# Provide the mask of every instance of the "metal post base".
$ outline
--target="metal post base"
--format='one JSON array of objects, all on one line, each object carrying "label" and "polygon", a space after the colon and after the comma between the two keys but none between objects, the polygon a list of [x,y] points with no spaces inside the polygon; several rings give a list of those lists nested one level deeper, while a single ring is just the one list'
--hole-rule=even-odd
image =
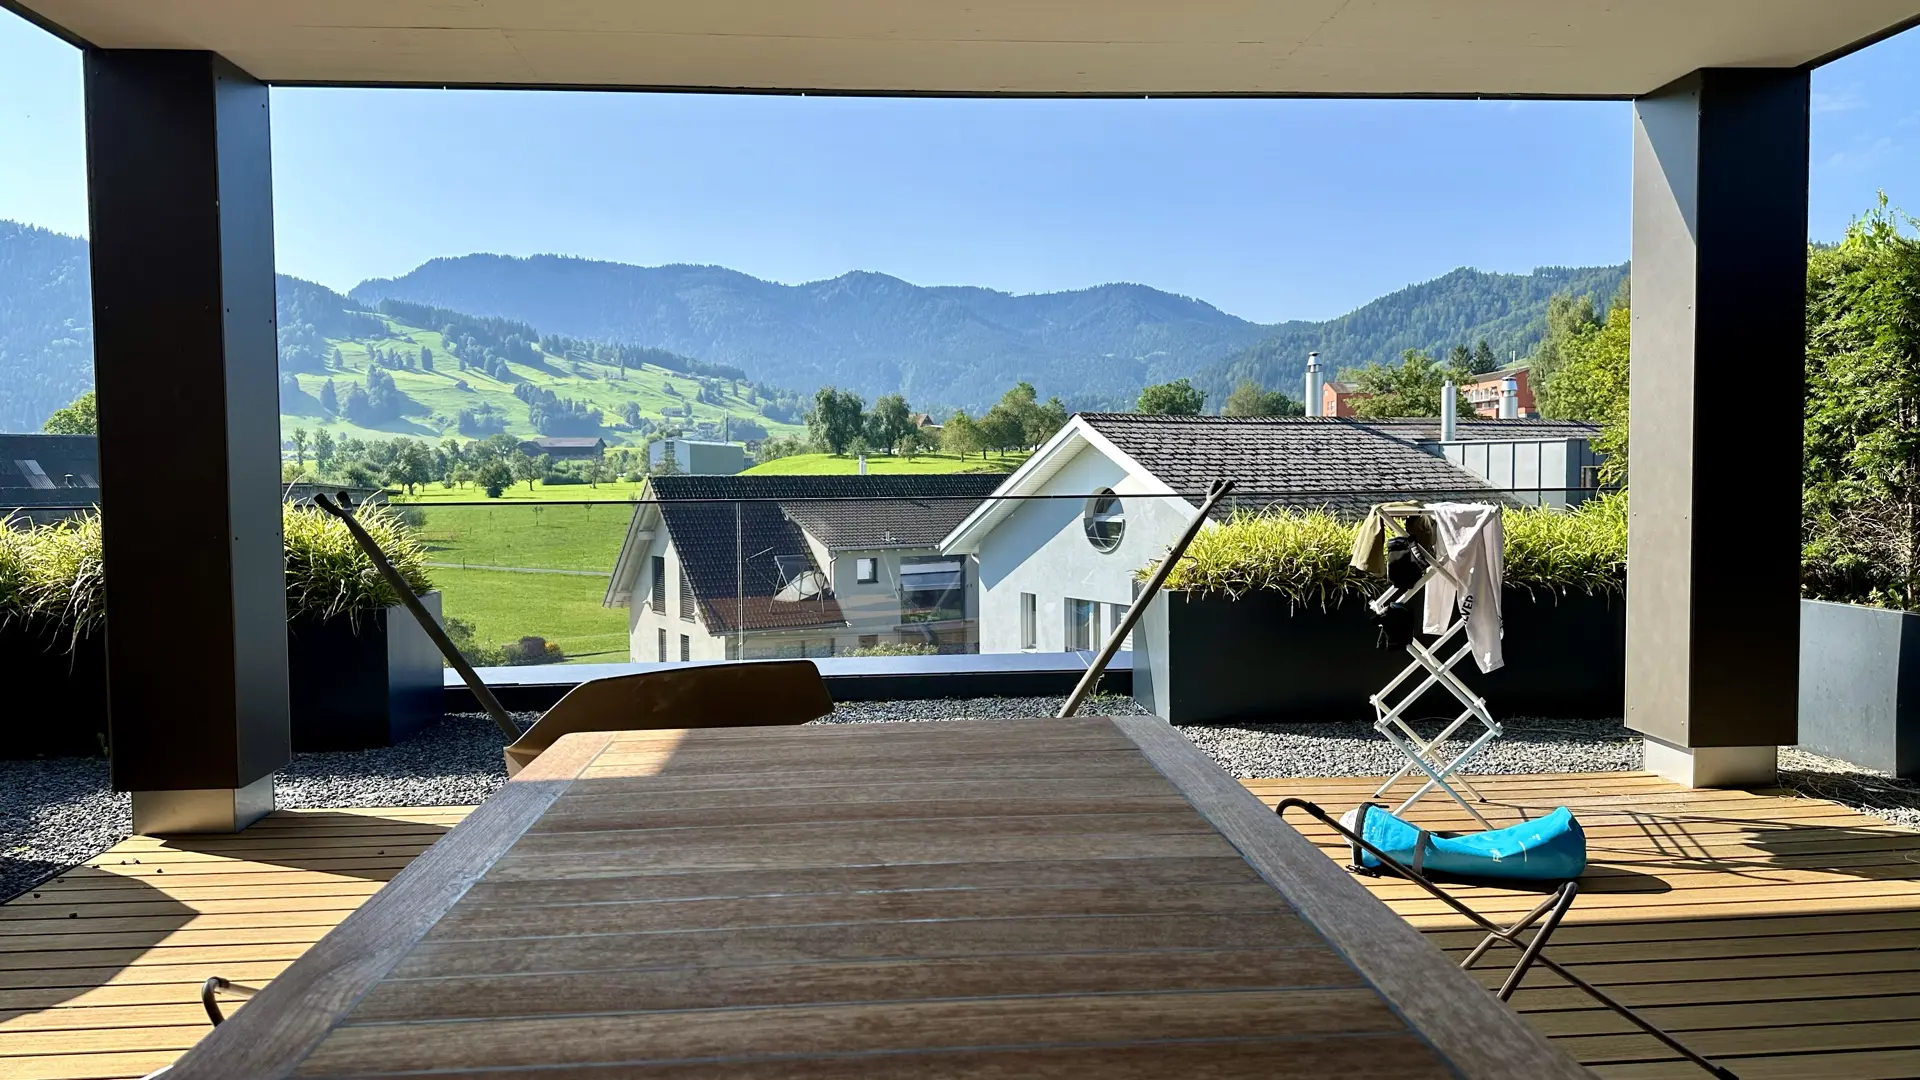
[{"label": "metal post base", "polygon": [[1644,765],[1647,770],[1689,788],[1754,787],[1772,786],[1777,780],[1777,747],[1771,745],[1728,747],[1680,747],[1646,735],[1644,739]]},{"label": "metal post base", "polygon": [[239,789],[226,788],[150,791],[132,792],[133,833],[144,835],[239,832],[275,808],[274,776],[270,774]]}]

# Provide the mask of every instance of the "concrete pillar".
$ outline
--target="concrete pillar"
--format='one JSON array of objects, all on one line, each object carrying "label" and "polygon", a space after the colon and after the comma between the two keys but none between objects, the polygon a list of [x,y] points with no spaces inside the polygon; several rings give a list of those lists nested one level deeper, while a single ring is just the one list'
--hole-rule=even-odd
[{"label": "concrete pillar", "polygon": [[1712,69],[1699,71],[1635,102],[1632,233],[1632,451],[1627,679],[1628,726],[1647,736],[1647,766],[1696,787],[1769,782],[1774,776],[1774,746],[1797,742],[1799,510],[1801,477],[1809,84],[1805,70]]},{"label": "concrete pillar", "polygon": [[94,328],[107,598],[108,699],[114,788],[131,792],[137,832],[234,831],[272,808],[272,774],[289,761],[288,670],[280,496],[273,233],[267,87],[207,51],[87,50],[85,74]]}]

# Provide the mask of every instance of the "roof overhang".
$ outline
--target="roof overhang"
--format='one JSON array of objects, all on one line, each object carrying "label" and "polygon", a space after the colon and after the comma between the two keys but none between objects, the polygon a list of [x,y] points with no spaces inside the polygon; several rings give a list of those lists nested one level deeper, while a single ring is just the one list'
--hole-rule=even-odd
[{"label": "roof overhang", "polygon": [[1693,70],[1711,67],[1795,67],[1820,63],[1920,21],[1920,0],[1415,0],[980,0],[965,4],[924,0],[720,0],[700,4],[608,0],[0,0],[76,43],[109,48],[205,49],[217,52],[260,79],[282,84],[636,88],[984,95],[1197,95],[1629,97],[1650,92]]},{"label": "roof overhang", "polygon": [[1060,470],[1084,450],[1093,449],[1118,464],[1138,486],[1138,492],[1153,495],[1177,495],[1174,491],[1077,414],[1022,464],[988,498],[938,543],[941,554],[977,554],[983,538],[1018,507],[1018,497],[1038,495]]},{"label": "roof overhang", "polygon": [[630,606],[631,592],[638,580],[643,560],[652,543],[655,530],[664,526],[658,503],[653,501],[650,483],[642,488],[641,498],[649,500],[637,506],[626,531],[603,600],[603,607],[612,608]]}]

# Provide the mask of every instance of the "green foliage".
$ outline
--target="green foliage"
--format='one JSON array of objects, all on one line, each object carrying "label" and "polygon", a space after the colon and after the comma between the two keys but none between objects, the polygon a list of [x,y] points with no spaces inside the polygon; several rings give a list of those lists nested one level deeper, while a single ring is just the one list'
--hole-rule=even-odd
[{"label": "green foliage", "polygon": [[1840,245],[1810,251],[1808,273],[1803,590],[1814,598],[1920,609],[1920,241],[1905,231],[1915,220],[1888,209],[1884,194],[1879,206],[1852,224]]},{"label": "green foliage", "polygon": [[1268,391],[1252,380],[1244,380],[1228,396],[1222,406],[1221,415],[1232,417],[1271,417],[1304,415],[1303,404],[1280,391]]},{"label": "green foliage", "polygon": [[854,440],[864,438],[865,424],[863,415],[864,401],[855,393],[828,386],[816,391],[814,408],[807,414],[806,421],[810,439],[815,445],[835,454],[845,453]]},{"label": "green foliage", "polygon": [[[98,632],[106,615],[100,521],[97,512],[64,521],[28,528],[9,540],[13,559],[24,565],[13,598],[18,607],[10,612],[0,608],[0,621],[13,616],[55,627],[74,641]],[[0,584],[0,603],[5,602],[5,587]]]},{"label": "green foliage", "polygon": [[1067,422],[1068,412],[1058,398],[1051,398],[1045,404],[1038,403],[1036,390],[1031,383],[1022,381],[1006,392],[1002,397],[977,423],[977,437],[981,450],[992,449],[1004,454],[1010,450],[1030,448],[1045,442]]},{"label": "green foliage", "polygon": [[[339,520],[319,510],[288,505],[283,513],[288,616],[304,614],[318,618],[345,616],[357,621],[359,614],[402,602]],[[433,587],[425,568],[426,552],[398,509],[378,504],[360,507],[355,516],[415,593],[423,593]]]},{"label": "green foliage", "polygon": [[1500,365],[1486,338],[1481,338],[1472,353],[1470,368],[1471,373],[1475,375],[1486,374],[1498,369]]},{"label": "green foliage", "polygon": [[[1400,364],[1391,366],[1375,362],[1346,375],[1358,393],[1353,405],[1355,416],[1372,419],[1400,417],[1439,417],[1442,386],[1449,378],[1458,385],[1469,377],[1469,369],[1456,363],[1438,364],[1429,353],[1410,348],[1404,353]],[[1455,399],[1457,415],[1468,418],[1474,415],[1470,404],[1462,396]]]},{"label": "green foliage", "polygon": [[1134,411],[1143,414],[1174,415],[1199,415],[1204,405],[1206,394],[1192,385],[1191,380],[1184,377],[1168,383],[1146,386],[1140,394]]},{"label": "green foliage", "polygon": [[[1170,590],[1239,597],[1251,592],[1277,592],[1297,605],[1327,608],[1377,590],[1379,582],[1351,565],[1356,524],[1322,511],[1282,509],[1268,512],[1240,514],[1222,525],[1202,530],[1165,583]],[[1508,509],[1503,513],[1505,584],[1532,592],[1623,594],[1626,570],[1626,495],[1618,494],[1594,500],[1571,512],[1542,508]],[[1135,572],[1144,581],[1155,568],[1151,565]]]},{"label": "green foliage", "polygon": [[44,424],[43,431],[50,434],[75,435],[98,435],[97,407],[95,391],[87,390],[68,405],[55,411]]},{"label": "green foliage", "polygon": [[899,441],[914,429],[909,408],[905,398],[898,394],[887,394],[877,399],[865,420],[865,437],[870,446],[883,449],[890,453]]},{"label": "green foliage", "polygon": [[918,643],[880,643],[874,645],[857,647],[842,654],[848,656],[908,656],[935,655],[939,651],[935,646]]},{"label": "green foliage", "polygon": [[1603,323],[1595,324],[1569,320],[1568,326],[1579,325],[1554,341],[1555,358],[1552,373],[1536,385],[1541,414],[1550,418],[1590,421],[1602,426],[1594,448],[1607,455],[1600,479],[1605,485],[1626,486],[1628,475],[1630,336],[1631,312],[1623,292],[1608,312]]}]

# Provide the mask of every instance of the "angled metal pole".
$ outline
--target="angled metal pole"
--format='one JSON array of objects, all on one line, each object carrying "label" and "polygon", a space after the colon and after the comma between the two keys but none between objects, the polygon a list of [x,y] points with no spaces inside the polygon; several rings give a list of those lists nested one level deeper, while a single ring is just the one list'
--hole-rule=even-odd
[{"label": "angled metal pole", "polygon": [[1055,718],[1066,718],[1072,716],[1092,690],[1116,653],[1141,616],[1147,604],[1152,600],[1209,517],[1213,509],[1236,486],[1233,480],[1224,479],[1213,482],[1198,512],[1168,552],[1130,607],[1126,618],[1112,631],[1103,647]]},{"label": "angled metal pole", "polygon": [[424,606],[404,579],[385,556],[380,547],[353,516],[354,506],[345,491],[339,493],[337,506],[323,494],[315,494],[314,503],[327,513],[341,520],[382,576],[396,593],[449,663],[460,675],[481,706],[510,741],[517,741],[521,734],[519,727],[452,642],[438,622]]}]

